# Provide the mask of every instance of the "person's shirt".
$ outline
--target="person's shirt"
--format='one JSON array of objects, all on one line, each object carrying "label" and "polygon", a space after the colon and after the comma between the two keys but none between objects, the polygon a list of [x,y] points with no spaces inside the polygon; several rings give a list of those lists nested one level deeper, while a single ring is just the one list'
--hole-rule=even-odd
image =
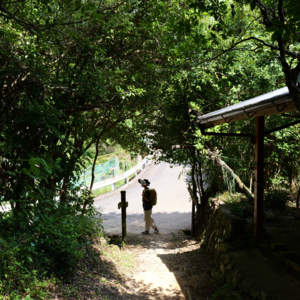
[{"label": "person's shirt", "polygon": [[[149,188],[145,187],[147,188],[143,190],[142,199],[143,203],[143,207],[145,211],[148,210],[152,209],[152,206],[150,197],[150,193]],[[147,200],[145,199],[146,197],[147,199]],[[150,201],[147,201],[148,200]]]}]

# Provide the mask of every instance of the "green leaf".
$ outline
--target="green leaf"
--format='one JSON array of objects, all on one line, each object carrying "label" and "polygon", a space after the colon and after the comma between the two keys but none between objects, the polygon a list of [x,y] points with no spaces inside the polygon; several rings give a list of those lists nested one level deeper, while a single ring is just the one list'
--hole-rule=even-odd
[{"label": "green leaf", "polygon": [[35,199],[34,195],[32,193],[28,193],[29,197],[33,200]]},{"label": "green leaf", "polygon": [[16,175],[16,173],[12,171],[5,171],[9,174],[12,175]]},{"label": "green leaf", "polygon": [[272,22],[272,23],[276,25],[280,25],[280,26],[284,25],[284,22],[283,22],[279,20],[274,19],[270,21]]},{"label": "green leaf", "polygon": [[256,0],[252,0],[251,4],[250,5],[251,10],[254,10],[256,6]]},{"label": "green leaf", "polygon": [[280,33],[278,32],[280,31],[275,31],[272,36],[271,38],[274,43],[277,39]]},{"label": "green leaf", "polygon": [[266,31],[271,32],[276,31],[278,28],[274,26],[266,28]]},{"label": "green leaf", "polygon": [[33,188],[30,184],[26,184],[27,187],[31,190],[33,190]]}]

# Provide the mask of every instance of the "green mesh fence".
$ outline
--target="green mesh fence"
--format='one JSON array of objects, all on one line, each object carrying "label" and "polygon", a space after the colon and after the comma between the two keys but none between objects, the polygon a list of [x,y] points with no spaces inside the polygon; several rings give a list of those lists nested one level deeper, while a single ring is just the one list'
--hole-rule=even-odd
[{"label": "green mesh fence", "polygon": [[[94,183],[118,176],[119,174],[119,164],[118,157],[116,157],[106,162],[99,165],[96,165],[95,168],[94,174],[95,176]],[[92,178],[92,165],[85,169],[79,179],[78,184],[89,185],[90,185]]]},{"label": "green mesh fence", "polygon": [[235,192],[235,188],[236,190],[235,184],[235,180],[233,174],[226,169],[225,166],[221,165],[222,166],[222,170],[223,178],[225,186],[230,194],[236,193]]}]

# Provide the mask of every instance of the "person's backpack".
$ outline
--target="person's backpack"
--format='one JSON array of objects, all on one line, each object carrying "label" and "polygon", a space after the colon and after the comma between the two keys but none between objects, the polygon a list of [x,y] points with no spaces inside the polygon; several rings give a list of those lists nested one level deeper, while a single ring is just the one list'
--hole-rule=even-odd
[{"label": "person's backpack", "polygon": [[150,199],[152,206],[155,206],[157,203],[157,193],[155,189],[149,189],[150,195]]}]

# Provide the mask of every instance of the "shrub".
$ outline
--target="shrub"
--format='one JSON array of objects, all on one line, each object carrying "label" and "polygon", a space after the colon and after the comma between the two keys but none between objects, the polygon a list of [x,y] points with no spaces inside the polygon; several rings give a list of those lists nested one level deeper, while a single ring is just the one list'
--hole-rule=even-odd
[{"label": "shrub", "polygon": [[290,198],[289,193],[281,190],[271,190],[264,195],[265,204],[269,207],[277,209],[284,209],[289,201],[291,201],[291,196]]},{"label": "shrub", "polygon": [[[53,276],[68,278],[76,268],[79,262],[85,254],[87,244],[89,244],[93,235],[98,234],[102,232],[101,219],[96,218],[97,211],[91,207],[87,210],[87,214],[82,216],[74,206],[57,204],[56,207],[46,208],[42,211],[36,211],[33,219],[29,223],[25,214],[14,215],[10,212],[4,214],[0,220],[0,225],[2,229],[0,236],[0,295],[6,294],[12,296],[8,299],[12,299],[14,295],[21,295],[27,291],[31,296],[39,292],[43,293],[46,288],[43,284],[44,278]],[[18,224],[17,228],[14,224]]]}]

